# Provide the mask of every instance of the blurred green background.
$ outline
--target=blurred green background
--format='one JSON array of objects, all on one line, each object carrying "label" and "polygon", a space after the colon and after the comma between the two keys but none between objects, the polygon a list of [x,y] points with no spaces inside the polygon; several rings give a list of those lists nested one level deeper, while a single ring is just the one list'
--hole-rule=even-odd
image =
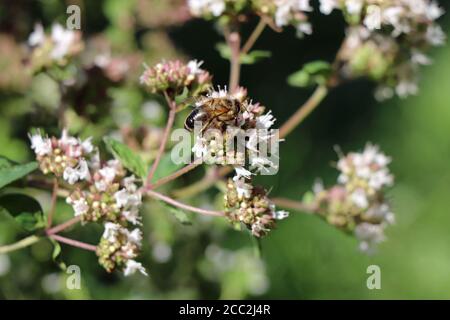
[{"label": "blurred green background", "polygon": [[[78,264],[82,271],[82,290],[67,290],[64,285],[66,274],[51,261],[51,242],[43,241],[29,248],[0,257],[0,297],[6,299],[56,298],[61,299],[87,298],[100,299],[252,298],[299,299],[450,299],[450,45],[433,51],[434,65],[423,69],[419,95],[403,100],[396,98],[379,104],[372,96],[373,84],[363,80],[348,83],[332,91],[323,104],[282,143],[279,175],[258,178],[259,183],[272,188],[271,195],[298,199],[310,189],[316,177],[322,177],[326,185],[334,183],[338,174],[330,165],[337,157],[332,147],[338,145],[345,151],[362,149],[367,141],[379,144],[382,150],[393,158],[391,169],[396,177],[396,184],[388,194],[398,221],[387,232],[388,239],[373,256],[365,256],[357,250],[357,241],[315,217],[295,212],[267,237],[262,240],[262,261],[255,255],[252,242],[248,233],[233,231],[225,221],[195,217],[192,226],[183,226],[160,205],[151,202],[143,209],[145,242],[141,260],[151,275],[147,278],[136,275],[127,279],[118,274],[106,274],[92,253],[63,245],[63,258],[66,264]],[[228,62],[222,59],[213,47],[222,40],[211,22],[185,19],[181,13],[176,19],[170,5],[179,1],[134,0],[72,1],[20,1],[0,0],[0,154],[21,162],[33,159],[26,136],[30,128],[42,126],[50,132],[57,132],[55,119],[51,119],[52,107],[35,96],[41,92],[35,79],[27,80],[14,54],[26,40],[36,21],[48,26],[54,21],[64,22],[66,5],[73,3],[81,5],[83,38],[101,36],[107,39],[113,53],[124,55],[136,53],[149,64],[164,58],[189,57],[204,61],[203,67],[213,73],[215,84],[226,84],[228,80]],[[327,17],[316,14],[312,18],[315,34],[302,40],[296,39],[294,29],[279,34],[267,29],[255,47],[272,51],[272,58],[243,68],[241,84],[248,88],[250,97],[271,109],[281,125],[312,92],[289,87],[285,78],[307,62],[316,59],[332,59],[343,37],[345,25],[338,13]],[[87,105],[95,108],[100,115],[75,112],[86,121],[77,130],[81,136],[93,135],[98,142],[103,134],[119,131],[124,125],[116,114],[131,113],[133,119],[125,125],[132,128],[143,126],[160,126],[164,121],[152,119],[148,124],[138,115],[145,102],[152,99],[136,88],[137,75],[143,69],[139,63],[135,79],[111,87],[99,100],[84,97]],[[2,216],[0,220],[0,244],[10,243],[23,237],[11,221]],[[96,244],[101,233],[100,226],[91,225],[70,231],[69,236]],[[373,263],[381,267],[381,290],[368,290],[366,268]],[[218,200],[220,194],[213,189],[190,201],[201,206]],[[73,215],[62,200],[58,207],[58,221],[64,221]],[[198,170],[176,184],[185,185],[200,178],[204,171]],[[50,197],[48,193],[31,190],[46,208]],[[440,20],[444,30],[450,31],[450,17],[445,16]],[[244,27],[244,34],[249,34],[256,21],[251,21]],[[82,98],[73,101],[75,110]],[[440,3],[449,10],[448,3]]]}]

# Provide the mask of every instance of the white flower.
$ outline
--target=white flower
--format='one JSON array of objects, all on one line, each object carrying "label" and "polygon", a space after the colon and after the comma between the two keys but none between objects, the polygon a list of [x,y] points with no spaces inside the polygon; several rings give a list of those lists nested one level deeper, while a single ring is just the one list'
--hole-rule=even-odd
[{"label": "white flower", "polygon": [[347,0],[346,3],[346,8],[349,13],[350,14],[355,15],[359,15],[361,12],[363,5],[363,1],[365,0]]},{"label": "white flower", "polygon": [[[282,27],[287,25],[296,20],[296,16],[297,12],[308,12],[314,10],[310,5],[310,0],[275,0],[276,7],[275,18],[275,22],[278,27]],[[310,34],[312,31],[311,25],[300,20],[297,24],[297,28],[300,33]]]},{"label": "white flower", "polygon": [[34,28],[34,30],[30,35],[28,39],[28,44],[31,46],[39,46],[43,44],[45,40],[45,35],[44,30],[42,24],[36,24]]},{"label": "white flower", "polygon": [[51,53],[51,57],[54,59],[61,59],[66,56],[70,49],[70,47],[75,39],[75,32],[71,30],[67,30],[63,28],[60,24],[53,24],[51,32],[51,37],[54,44],[54,47]]},{"label": "white flower", "polygon": [[76,138],[69,135],[67,129],[64,129],[62,132],[61,137],[59,140],[60,143],[62,147],[75,146],[79,146],[79,140]]},{"label": "white flower", "polygon": [[70,167],[66,167],[63,173],[63,179],[67,181],[70,184],[75,184],[78,180],[79,176],[78,175],[78,171],[75,169]]},{"label": "white flower", "polygon": [[408,96],[412,95],[416,95],[418,92],[418,85],[416,81],[414,81],[407,79],[403,79],[402,78],[395,88],[395,90],[397,94],[400,98],[405,98]]},{"label": "white flower", "polygon": [[336,8],[338,8],[338,4],[337,0],[320,0],[320,7],[319,9],[323,14],[328,15]]},{"label": "white flower", "polygon": [[250,157],[250,169],[259,173],[266,172],[264,173],[268,174],[273,170],[279,169],[277,168],[279,167],[269,159],[267,157],[263,157],[254,156]]},{"label": "white flower", "polygon": [[428,56],[421,52],[417,50],[413,50],[412,53],[411,61],[416,64],[421,65],[428,65],[432,64],[432,61]]},{"label": "white flower", "polygon": [[274,211],[273,214],[272,214],[275,219],[280,220],[287,218],[289,216],[289,212],[282,210],[278,210],[280,211]]},{"label": "white flower", "polygon": [[127,177],[123,179],[123,184],[128,192],[132,192],[133,193],[137,191],[137,187],[135,183],[136,181],[136,179],[134,175]]},{"label": "white flower", "polygon": [[114,197],[116,201],[117,206],[120,208],[125,207],[128,203],[129,196],[128,192],[125,189],[121,189],[114,194]]},{"label": "white flower", "polygon": [[199,74],[203,72],[205,72],[200,68],[203,63],[203,61],[198,62],[197,60],[192,60],[188,62],[187,67],[189,68],[190,74],[195,75]]},{"label": "white flower", "polygon": [[73,184],[80,180],[87,180],[90,178],[90,174],[88,166],[87,161],[83,160],[80,160],[76,168],[68,167],[66,167],[63,173],[63,179],[67,181],[69,184]]},{"label": "white flower", "polygon": [[366,16],[364,20],[364,25],[370,30],[376,30],[381,28],[381,10],[379,6],[375,5],[371,5],[367,7],[367,11]]},{"label": "white flower", "polygon": [[443,9],[439,7],[438,3],[436,1],[432,1],[432,2],[428,4],[428,7],[426,11],[425,9],[425,13],[428,19],[432,20],[436,20],[437,19],[444,14],[444,10]]},{"label": "white flower", "polygon": [[302,37],[303,34],[311,35],[313,31],[312,26],[310,23],[306,22],[302,22],[297,25],[297,32],[299,37]]},{"label": "white flower", "polygon": [[106,166],[105,167],[101,169],[98,171],[99,173],[105,181],[109,184],[113,182],[115,178],[116,174],[116,169],[112,167]]},{"label": "white flower", "polygon": [[31,141],[31,147],[38,156],[43,156],[51,153],[52,151],[52,144],[50,139],[46,138],[43,138],[39,133],[34,135],[29,135],[29,137]]},{"label": "white flower", "polygon": [[380,225],[372,224],[364,222],[360,224],[356,227],[354,232],[356,237],[360,240],[360,250],[366,252],[370,253],[374,249],[374,245],[378,244],[385,240],[384,229],[384,225]]},{"label": "white flower", "polygon": [[81,180],[86,180],[90,179],[90,174],[88,164],[86,160],[82,159],[83,160],[80,160],[78,165],[77,167],[78,175],[78,179]]},{"label": "white flower", "polygon": [[350,196],[351,201],[357,206],[364,209],[368,207],[369,203],[365,192],[363,189],[358,189],[354,191]]},{"label": "white flower", "polygon": [[393,176],[389,174],[389,172],[385,169],[383,170],[379,170],[373,173],[371,176],[369,180],[369,186],[376,190],[380,190],[382,187],[387,186],[391,186],[393,183]]},{"label": "white flower", "polygon": [[131,259],[126,262],[126,267],[124,271],[124,275],[127,276],[134,274],[137,271],[141,272],[143,275],[148,276],[145,269],[142,265],[142,264],[134,260]]},{"label": "white flower", "polygon": [[123,217],[125,217],[125,219],[135,225],[141,224],[140,220],[141,218],[139,215],[139,210],[136,208],[131,208],[133,209],[123,211],[122,214]]},{"label": "white flower", "polygon": [[141,246],[142,242],[142,231],[136,228],[132,231],[130,233],[129,231],[127,235],[128,237],[128,241],[130,241],[132,243],[138,245],[136,246]]},{"label": "white flower", "polygon": [[426,32],[426,38],[429,43],[434,46],[438,46],[446,44],[445,43],[446,37],[444,32],[443,32],[441,27],[437,25],[429,25]]},{"label": "white flower", "polygon": [[205,139],[202,137],[196,137],[195,139],[195,143],[192,149],[192,151],[194,154],[196,158],[201,158],[205,155],[207,154],[208,150]]},{"label": "white flower", "polygon": [[242,167],[235,167],[236,174],[233,178],[234,181],[238,180],[242,177],[246,178],[250,178],[252,174],[251,172]]},{"label": "white flower", "polygon": [[200,16],[204,14],[212,14],[212,15],[217,17],[221,15],[225,10],[226,5],[224,0],[188,0],[188,5],[191,12],[194,16]]},{"label": "white flower", "polygon": [[110,242],[112,243],[116,241],[116,237],[117,237],[119,231],[122,227],[118,224],[110,222],[106,222],[104,225],[105,228],[102,237],[106,239]]},{"label": "white flower", "polygon": [[87,213],[89,209],[89,207],[87,201],[83,198],[82,198],[72,201],[72,208],[73,206],[75,216],[79,216]]},{"label": "white flower", "polygon": [[394,28],[393,33],[394,38],[402,33],[408,33],[410,29],[409,25],[406,23],[402,22],[402,17],[405,13],[405,11],[403,7],[397,6],[393,6],[395,7],[391,7],[385,8],[382,12],[382,19],[384,23],[392,25]]},{"label": "white flower", "polygon": [[377,87],[375,93],[375,97],[377,101],[383,101],[392,98],[394,95],[394,91],[391,87],[383,85]]},{"label": "white flower", "polygon": [[114,194],[114,197],[116,201],[117,207],[122,208],[130,206],[137,206],[141,204],[141,194],[139,193],[132,194],[128,193],[126,189],[121,189]]},{"label": "white flower", "polygon": [[92,137],[89,137],[89,138],[82,142],[81,144],[82,148],[85,153],[91,153],[94,149],[93,145],[92,144]]},{"label": "white flower", "polygon": [[235,181],[236,190],[238,194],[239,197],[250,198],[251,196],[252,191],[253,187],[250,184],[246,183],[244,179],[239,179]]},{"label": "white flower", "polygon": [[395,217],[387,203],[382,203],[370,207],[365,214],[365,216],[369,219],[376,219],[386,223],[390,225],[395,223]]}]

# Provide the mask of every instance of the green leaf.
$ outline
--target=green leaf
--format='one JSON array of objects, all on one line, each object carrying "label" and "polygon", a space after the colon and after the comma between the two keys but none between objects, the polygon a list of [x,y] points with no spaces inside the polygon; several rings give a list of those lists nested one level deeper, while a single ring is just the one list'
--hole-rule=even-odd
[{"label": "green leaf", "polygon": [[184,87],[183,92],[179,95],[176,96],[175,99],[176,104],[179,105],[183,103],[187,100],[189,93],[189,89],[186,87]]},{"label": "green leaf", "polygon": [[314,61],[304,65],[302,69],[292,74],[288,78],[288,82],[291,86],[300,87],[305,87],[317,84],[325,84],[329,77],[331,73],[331,66],[328,62],[324,61]]},{"label": "green leaf", "polygon": [[[240,60],[241,64],[253,64],[258,62],[263,59],[271,57],[271,53],[270,51],[260,50],[254,50],[245,54],[241,54],[240,56]],[[219,43],[217,44],[216,45],[216,50],[220,53],[221,57],[225,59],[230,60],[231,56],[231,50],[227,44],[225,43]]]},{"label": "green leaf", "polygon": [[309,191],[307,192],[303,195],[302,202],[306,204],[310,204],[314,203],[315,199],[315,196],[313,192]]},{"label": "green leaf", "polygon": [[269,58],[270,58],[272,54],[270,51],[262,50],[254,50],[246,54],[242,55],[241,54],[240,60],[242,64],[254,64],[264,59]]},{"label": "green leaf", "polygon": [[14,218],[17,223],[22,226],[22,228],[26,230],[27,231],[32,231],[44,228],[45,226],[45,222],[42,214],[38,212],[34,213],[27,212],[23,212]]},{"label": "green leaf", "polygon": [[139,177],[143,178],[146,176],[147,172],[146,164],[139,155],[135,154],[129,147],[122,143],[114,139],[109,137],[105,137],[104,141],[109,151],[113,154],[115,158],[121,162],[123,166]]},{"label": "green leaf", "polygon": [[52,243],[54,246],[54,248],[52,254],[52,260],[58,265],[60,269],[65,270],[66,270],[66,265],[63,261],[61,255],[61,247],[59,243],[53,239],[49,238]]},{"label": "green leaf", "polygon": [[192,225],[192,220],[187,212],[184,211],[178,208],[171,206],[164,202],[160,202],[162,206],[166,208],[169,212],[173,214],[174,216],[181,224],[186,225]]},{"label": "green leaf", "polygon": [[34,231],[45,228],[46,224],[43,212],[41,207],[38,201],[31,197],[27,195],[23,194],[7,194],[0,197],[0,211],[8,214],[13,217],[16,222],[26,231]]},{"label": "green leaf", "polygon": [[37,162],[32,162],[25,164],[17,164],[3,157],[0,157],[0,188],[1,188],[25,176],[38,168]]},{"label": "green leaf", "polygon": [[164,154],[161,159],[157,169],[152,180],[155,182],[158,180],[171,174],[183,167],[184,165],[183,163],[179,164],[176,164],[172,161],[170,152],[165,154]]}]

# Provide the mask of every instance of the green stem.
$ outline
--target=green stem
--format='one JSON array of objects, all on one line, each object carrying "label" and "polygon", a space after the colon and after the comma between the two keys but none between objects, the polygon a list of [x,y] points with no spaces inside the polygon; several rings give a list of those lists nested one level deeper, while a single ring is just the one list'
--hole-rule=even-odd
[{"label": "green stem", "polygon": [[302,122],[320,103],[326,96],[328,92],[328,88],[324,85],[317,87],[313,94],[294,114],[284,123],[280,129],[280,138],[284,138]]},{"label": "green stem", "polygon": [[39,241],[41,238],[37,236],[33,235],[32,235],[17,242],[9,245],[0,246],[0,254],[2,254],[18,250],[29,246]]},{"label": "green stem", "polygon": [[258,24],[244,45],[241,50],[241,54],[245,54],[249,52],[257,40],[264,30],[267,24],[266,23],[263,19],[260,19],[260,20]]}]

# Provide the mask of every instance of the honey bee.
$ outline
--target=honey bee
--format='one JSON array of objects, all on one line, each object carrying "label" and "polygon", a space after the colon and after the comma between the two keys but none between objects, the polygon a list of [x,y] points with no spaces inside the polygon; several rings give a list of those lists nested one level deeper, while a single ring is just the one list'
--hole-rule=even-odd
[{"label": "honey bee", "polygon": [[196,103],[194,108],[185,120],[184,126],[186,130],[191,131],[194,129],[195,122],[201,122],[203,126],[200,132],[202,132],[211,127],[221,129],[228,124],[233,123],[237,123],[238,116],[245,107],[239,100],[228,97],[208,97]]}]

